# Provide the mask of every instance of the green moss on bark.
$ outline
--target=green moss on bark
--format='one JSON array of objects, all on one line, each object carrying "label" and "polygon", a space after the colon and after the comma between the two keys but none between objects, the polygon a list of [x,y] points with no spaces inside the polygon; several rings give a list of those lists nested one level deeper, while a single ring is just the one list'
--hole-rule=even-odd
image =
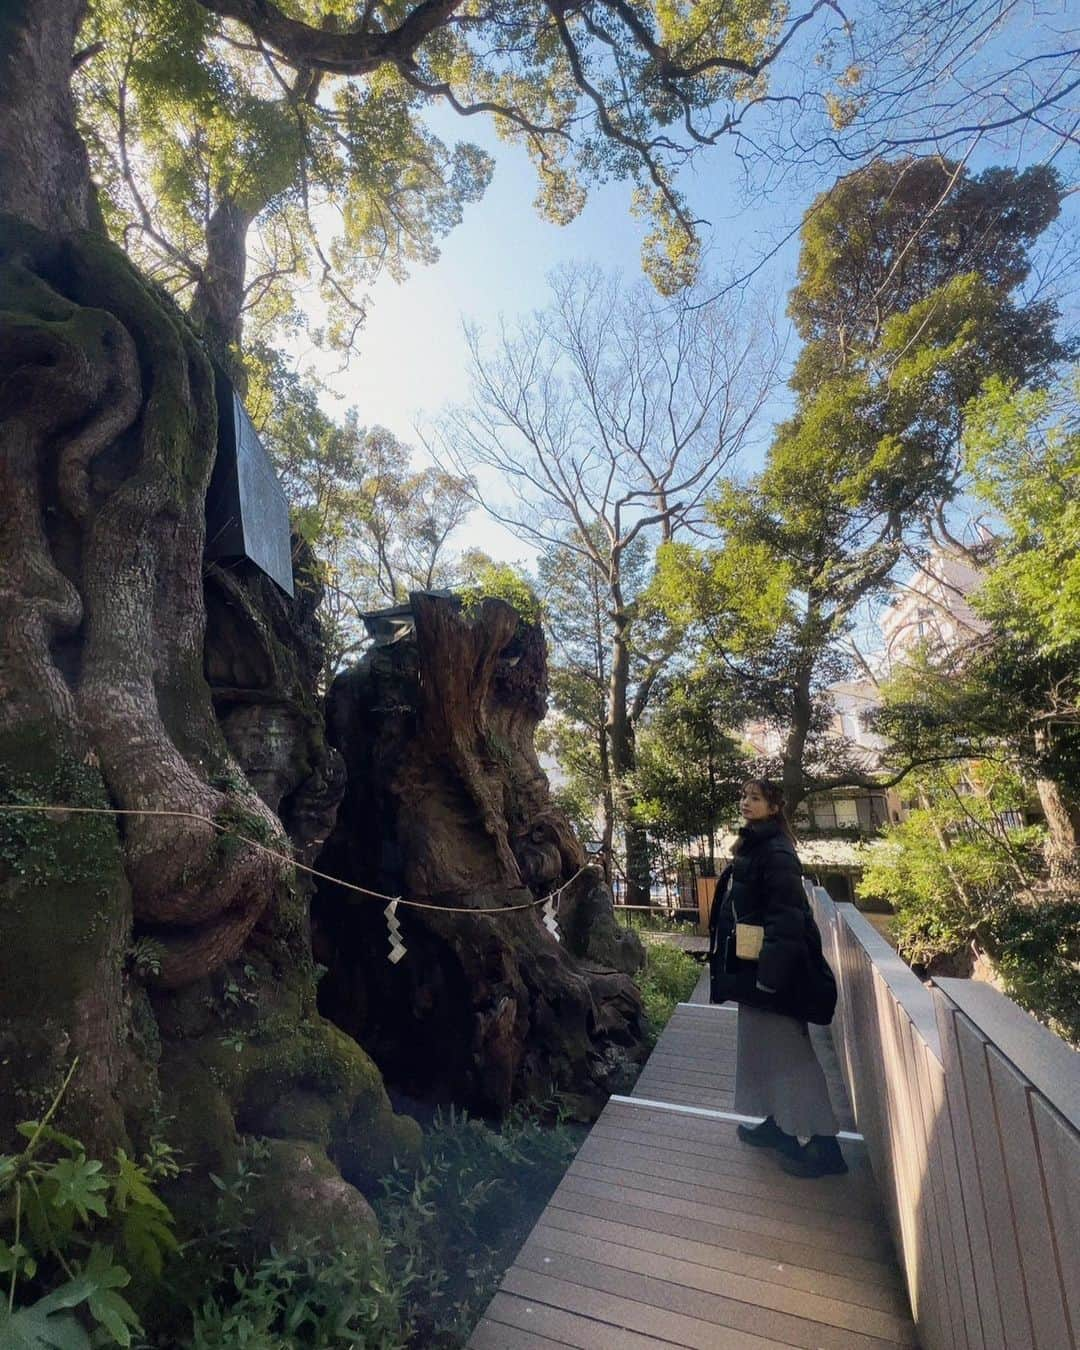
[{"label": "green moss on bark", "polygon": [[[79,1031],[114,1042],[101,1048],[123,1056],[127,1037],[126,1008],[117,1006],[131,906],[115,819],[109,816],[31,812],[0,812],[0,909],[3,932],[0,954],[0,1134],[7,1139],[17,1121],[34,1117],[51,1098],[75,1055],[88,1048],[78,1040]],[[0,736],[0,803],[16,806],[59,804],[107,809],[110,805],[94,762],[80,760],[39,726],[25,726]],[[88,1141],[123,1129],[119,1112],[115,1119],[87,1119]],[[67,1109],[78,1119],[84,1080],[77,1076]]]}]

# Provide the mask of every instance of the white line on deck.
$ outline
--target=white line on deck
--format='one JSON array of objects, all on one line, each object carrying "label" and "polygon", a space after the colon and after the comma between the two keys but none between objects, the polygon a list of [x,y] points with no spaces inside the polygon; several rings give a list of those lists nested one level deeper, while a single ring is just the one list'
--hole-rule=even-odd
[{"label": "white line on deck", "polygon": [[[651,1099],[612,1094],[608,1101],[622,1104],[626,1104],[713,1119],[753,1124],[760,1123],[760,1118],[730,1112],[664,1102]],[[863,1134],[841,1130],[837,1135],[839,1139],[864,1142]]]},{"label": "white line on deck", "polygon": [[738,1012],[737,1005],[731,1004],[718,1005],[689,1002],[679,1002],[676,1006],[682,1008],[699,1008],[713,1011]]}]

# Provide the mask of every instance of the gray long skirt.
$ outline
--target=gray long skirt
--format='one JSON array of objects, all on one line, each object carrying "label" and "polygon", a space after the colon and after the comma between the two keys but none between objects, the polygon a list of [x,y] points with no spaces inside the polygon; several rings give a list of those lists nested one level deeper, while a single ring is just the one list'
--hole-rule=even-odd
[{"label": "gray long skirt", "polygon": [[803,1137],[837,1134],[838,1124],[829,1097],[825,1076],[812,1045],[806,1024],[780,1014],[741,1005],[738,1012],[737,1063],[734,1108],[736,1113],[754,1117],[773,1117],[785,1133]]}]

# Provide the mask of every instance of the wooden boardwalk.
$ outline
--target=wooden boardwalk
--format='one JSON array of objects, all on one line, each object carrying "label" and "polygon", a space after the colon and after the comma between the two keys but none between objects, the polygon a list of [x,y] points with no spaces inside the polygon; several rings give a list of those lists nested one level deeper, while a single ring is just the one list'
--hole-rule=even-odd
[{"label": "wooden boardwalk", "polygon": [[[471,1350],[643,1350],[647,1347],[676,1346],[708,1350],[763,1350],[784,1345],[824,1350],[886,1350],[917,1345],[907,1299],[861,1141],[841,1136],[851,1170],[848,1176],[801,1182],[782,1173],[773,1154],[740,1144],[732,1111],[737,1011],[697,1002],[678,1006],[630,1096],[611,1098],[468,1342]],[[850,1123],[850,1112],[828,1042],[822,1049],[839,1115]]]}]

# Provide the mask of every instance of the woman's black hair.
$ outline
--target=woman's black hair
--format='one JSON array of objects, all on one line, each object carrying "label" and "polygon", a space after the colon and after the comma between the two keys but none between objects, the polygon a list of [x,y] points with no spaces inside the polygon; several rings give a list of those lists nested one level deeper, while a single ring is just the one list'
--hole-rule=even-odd
[{"label": "woman's black hair", "polygon": [[[793,846],[797,845],[796,837],[785,813],[785,800],[782,787],[771,780],[760,778],[753,778],[745,781],[742,785],[743,792],[749,787],[757,787],[770,808],[774,808],[770,817],[776,821]],[[743,836],[739,834],[731,852],[739,853],[743,844]]]}]

